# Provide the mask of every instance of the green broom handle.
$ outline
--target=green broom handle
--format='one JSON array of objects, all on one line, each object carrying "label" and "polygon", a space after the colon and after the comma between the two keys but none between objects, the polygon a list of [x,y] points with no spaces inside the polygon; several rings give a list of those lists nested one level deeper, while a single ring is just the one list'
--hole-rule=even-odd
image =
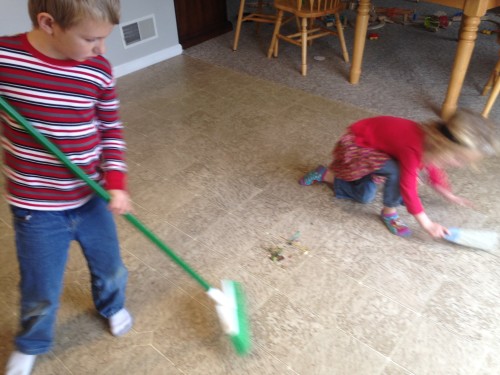
[{"label": "green broom handle", "polygon": [[[88,185],[102,198],[109,202],[111,197],[106,190],[93,180],[89,178],[87,174],[79,167],[70,161],[64,153],[60,151],[57,147],[35,128],[9,104],[0,96],[0,105],[10,117],[14,118],[16,122],[24,127],[26,131],[48,150],[53,153],[56,157],[78,177],[80,178]],[[162,250],[176,263],[182,268],[191,276],[207,291],[212,287],[199,275],[181,258],[177,255],[140,221],[130,213],[124,215],[126,219]]]}]

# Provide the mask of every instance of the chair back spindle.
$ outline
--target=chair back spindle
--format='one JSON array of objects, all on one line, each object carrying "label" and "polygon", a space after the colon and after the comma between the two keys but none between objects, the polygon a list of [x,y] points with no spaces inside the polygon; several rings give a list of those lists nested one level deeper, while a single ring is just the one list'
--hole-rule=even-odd
[{"label": "chair back spindle", "polygon": [[298,11],[319,12],[328,12],[336,9],[342,6],[341,0],[275,0],[275,6],[285,6],[289,8],[294,8]]},{"label": "chair back spindle", "polygon": [[[268,57],[272,56],[277,57],[278,53],[278,40],[282,40],[302,47],[302,75],[306,75],[307,69],[307,45],[311,43],[315,39],[332,34],[338,36],[341,44],[344,60],[349,63],[349,59],[342,27],[340,20],[340,12],[346,7],[340,0],[274,0],[274,5],[278,12],[276,19],[275,28],[270,46],[268,50]],[[285,34],[280,31],[282,26],[285,22],[282,21],[284,13],[290,14],[297,19],[297,24],[300,31],[291,33]],[[336,31],[330,29],[324,25],[322,21],[318,23],[323,17],[335,15],[335,23]]]}]

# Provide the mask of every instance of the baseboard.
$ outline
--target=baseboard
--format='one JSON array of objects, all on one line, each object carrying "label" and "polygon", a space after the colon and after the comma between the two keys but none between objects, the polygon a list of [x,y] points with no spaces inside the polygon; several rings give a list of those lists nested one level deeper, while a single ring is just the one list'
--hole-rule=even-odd
[{"label": "baseboard", "polygon": [[143,57],[114,67],[113,69],[115,78],[118,78],[134,72],[145,68],[149,66],[182,54],[182,46],[179,44],[168,48]]}]

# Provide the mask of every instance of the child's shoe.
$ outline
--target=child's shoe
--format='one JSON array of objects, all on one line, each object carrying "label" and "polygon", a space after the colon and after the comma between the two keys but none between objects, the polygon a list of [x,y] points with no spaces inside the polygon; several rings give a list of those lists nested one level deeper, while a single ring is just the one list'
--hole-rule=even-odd
[{"label": "child's shoe", "polygon": [[115,336],[121,336],[125,334],[132,328],[133,324],[133,319],[129,312],[124,308],[123,308],[109,318],[109,322],[111,333]]},{"label": "child's shoe", "polygon": [[381,218],[390,232],[398,236],[403,237],[407,237],[411,235],[411,231],[407,225],[403,223],[399,216],[396,212],[392,214],[386,215],[388,214],[381,213]]},{"label": "child's shoe", "polygon": [[8,361],[6,368],[6,375],[27,375],[31,374],[32,369],[37,356],[35,355],[30,355],[22,353],[18,351],[14,351],[11,355]]},{"label": "child's shoe", "polygon": [[309,172],[305,175],[299,180],[299,184],[306,186],[310,186],[311,185],[315,182],[319,182],[323,181],[323,178],[327,170],[324,166],[320,165],[317,168]]}]

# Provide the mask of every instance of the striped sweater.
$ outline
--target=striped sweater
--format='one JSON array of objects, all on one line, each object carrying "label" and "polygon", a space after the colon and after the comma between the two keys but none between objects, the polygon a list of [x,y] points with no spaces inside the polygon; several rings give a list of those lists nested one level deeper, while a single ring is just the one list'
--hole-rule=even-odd
[{"label": "striped sweater", "polygon": [[[118,101],[115,91],[115,85],[110,64],[104,57],[99,56],[83,62],[53,59],[41,54],[29,44],[26,33],[13,36],[0,38],[0,94],[36,128],[52,142],[74,163],[84,170],[90,178],[102,184],[108,189],[125,189],[126,166],[124,157],[125,145],[122,134],[123,129],[118,113]],[[7,179],[7,201],[14,206],[37,210],[63,210],[79,207],[90,199],[92,191],[85,183],[76,177],[59,161],[39,144],[19,125],[4,112],[0,110],[1,140],[4,160],[4,172]]]}]

